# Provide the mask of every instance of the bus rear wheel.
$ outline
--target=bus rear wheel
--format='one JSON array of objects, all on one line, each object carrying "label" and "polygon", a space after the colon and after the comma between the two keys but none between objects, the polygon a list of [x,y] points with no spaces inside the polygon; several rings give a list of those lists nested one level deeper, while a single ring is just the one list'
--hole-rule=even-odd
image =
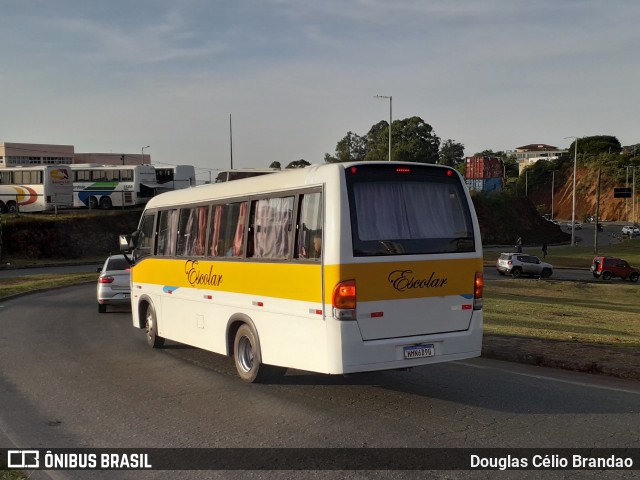
[{"label": "bus rear wheel", "polygon": [[8,213],[17,213],[18,211],[18,207],[17,203],[13,201],[9,201],[6,205],[6,209]]},{"label": "bus rear wheel", "polygon": [[105,196],[100,199],[100,207],[103,209],[108,209],[112,208],[112,203],[111,199],[107,196]]},{"label": "bus rear wheel", "polygon": [[154,309],[152,305],[148,305],[145,315],[145,319],[146,339],[148,345],[153,348],[159,348],[163,346],[165,341],[163,337],[159,336],[157,332],[157,318]]},{"label": "bus rear wheel", "polygon": [[261,352],[258,337],[252,327],[247,324],[242,324],[236,333],[234,344],[234,360],[237,372],[242,380],[252,383],[255,382],[262,382],[282,376],[286,373],[286,368],[262,364]]},{"label": "bus rear wheel", "polygon": [[98,201],[96,197],[94,196],[90,196],[88,200],[88,207],[91,209],[97,209],[98,207]]}]

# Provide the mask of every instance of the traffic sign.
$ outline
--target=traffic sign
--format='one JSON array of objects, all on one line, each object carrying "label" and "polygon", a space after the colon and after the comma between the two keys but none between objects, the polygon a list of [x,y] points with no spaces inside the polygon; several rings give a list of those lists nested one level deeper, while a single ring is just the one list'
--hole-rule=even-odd
[{"label": "traffic sign", "polygon": [[632,196],[632,188],[626,187],[617,187],[615,188],[614,189],[614,198],[631,198]]}]

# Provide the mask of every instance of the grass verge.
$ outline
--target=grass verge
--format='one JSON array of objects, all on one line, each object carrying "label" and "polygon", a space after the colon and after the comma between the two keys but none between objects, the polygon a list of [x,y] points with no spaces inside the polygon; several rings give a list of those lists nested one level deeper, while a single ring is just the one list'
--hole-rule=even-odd
[{"label": "grass verge", "polygon": [[574,282],[546,281],[523,279],[518,281],[500,280],[489,283],[485,289],[485,333],[489,335],[520,337],[601,345],[611,345],[634,348],[640,347],[640,297],[637,285],[618,282],[614,284]]},{"label": "grass verge", "polygon": [[0,298],[22,293],[63,286],[69,286],[93,281],[97,281],[97,273],[82,273],[78,274],[51,274],[31,275],[19,277],[13,277],[2,279],[0,286]]}]

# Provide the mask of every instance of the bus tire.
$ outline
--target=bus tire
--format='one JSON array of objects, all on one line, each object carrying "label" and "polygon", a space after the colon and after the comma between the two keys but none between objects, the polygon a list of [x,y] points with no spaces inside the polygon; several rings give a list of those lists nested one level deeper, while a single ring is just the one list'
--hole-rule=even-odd
[{"label": "bus tire", "polygon": [[94,196],[90,196],[88,200],[88,207],[91,209],[97,209],[98,207],[98,201],[96,197]]},{"label": "bus tire", "polygon": [[236,333],[233,352],[236,369],[241,379],[250,383],[267,381],[284,375],[286,368],[262,364],[260,345],[258,337],[253,328],[249,325],[245,323],[239,327]]},{"label": "bus tire", "polygon": [[103,196],[100,200],[100,208],[105,209],[111,209],[112,207],[112,202],[111,198],[107,196]]},{"label": "bus tire", "polygon": [[7,208],[4,202],[0,201],[0,214],[5,213],[7,213]]},{"label": "bus tire", "polygon": [[6,205],[6,209],[8,213],[17,213],[18,211],[18,206],[16,202],[14,201],[8,201]]},{"label": "bus tire", "polygon": [[148,304],[145,314],[145,318],[146,340],[148,345],[152,348],[160,348],[164,345],[165,339],[157,334],[157,317],[154,309],[152,305]]}]

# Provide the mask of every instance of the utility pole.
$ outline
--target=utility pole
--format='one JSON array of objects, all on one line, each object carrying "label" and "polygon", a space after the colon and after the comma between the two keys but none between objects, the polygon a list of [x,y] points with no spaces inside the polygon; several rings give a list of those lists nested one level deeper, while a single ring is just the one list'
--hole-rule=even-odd
[{"label": "utility pole", "polygon": [[555,179],[555,172],[559,170],[551,170],[552,175],[552,179],[551,200],[551,220],[554,220],[554,199]]},{"label": "utility pole", "polygon": [[596,205],[595,223],[594,234],[594,254],[598,254],[598,228],[600,220],[599,215],[599,208],[600,192],[601,172],[601,168],[598,169],[597,182]]},{"label": "utility pole", "polygon": [[232,117],[230,113],[229,117],[229,121],[230,141],[230,169],[233,169],[233,151],[232,132]]}]

